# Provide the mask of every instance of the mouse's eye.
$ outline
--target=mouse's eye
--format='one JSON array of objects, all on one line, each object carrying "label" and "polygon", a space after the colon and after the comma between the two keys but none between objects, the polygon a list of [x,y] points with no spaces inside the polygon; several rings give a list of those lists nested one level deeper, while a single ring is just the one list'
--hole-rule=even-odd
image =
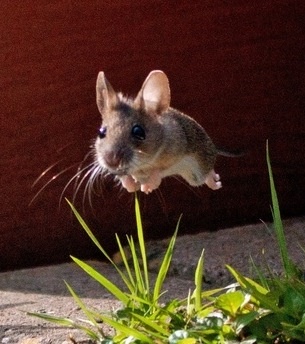
[{"label": "mouse's eye", "polygon": [[145,130],[139,125],[134,125],[132,129],[131,133],[134,138],[138,140],[145,140],[146,136]]},{"label": "mouse's eye", "polygon": [[102,139],[106,137],[107,128],[105,127],[101,127],[98,131],[98,136],[101,140]]}]

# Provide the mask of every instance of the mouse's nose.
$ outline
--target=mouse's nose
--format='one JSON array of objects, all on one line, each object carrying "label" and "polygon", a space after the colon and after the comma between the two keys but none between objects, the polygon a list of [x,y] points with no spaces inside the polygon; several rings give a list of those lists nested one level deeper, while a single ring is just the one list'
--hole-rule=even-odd
[{"label": "mouse's nose", "polygon": [[104,153],[104,160],[108,167],[112,169],[117,169],[119,167],[121,160],[121,158],[115,152],[111,151]]},{"label": "mouse's nose", "polygon": [[109,169],[116,170],[120,170],[126,167],[132,156],[132,154],[128,149],[124,148],[119,148],[121,149],[108,151],[104,154],[103,158],[105,162]]}]

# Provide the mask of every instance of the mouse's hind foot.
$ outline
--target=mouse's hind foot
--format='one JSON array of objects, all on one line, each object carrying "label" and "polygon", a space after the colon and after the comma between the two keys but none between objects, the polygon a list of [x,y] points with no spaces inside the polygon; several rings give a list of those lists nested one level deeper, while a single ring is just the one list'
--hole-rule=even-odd
[{"label": "mouse's hind foot", "polygon": [[207,175],[205,179],[205,184],[210,188],[214,190],[217,190],[221,188],[222,187],[222,183],[221,183],[219,174],[216,174],[213,168]]}]

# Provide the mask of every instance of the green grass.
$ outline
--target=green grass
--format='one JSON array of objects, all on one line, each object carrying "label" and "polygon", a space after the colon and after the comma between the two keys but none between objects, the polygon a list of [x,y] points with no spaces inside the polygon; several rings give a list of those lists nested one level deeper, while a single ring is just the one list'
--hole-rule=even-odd
[{"label": "green grass", "polygon": [[[28,313],[60,325],[77,328],[85,332],[87,336],[97,343],[151,343],[188,344],[203,343],[207,344],[230,343],[250,344],[255,343],[305,343],[305,286],[302,275],[289,257],[271,165],[267,142],[266,152],[272,202],[273,230],[276,237],[284,274],[281,277],[263,273],[261,268],[253,264],[257,275],[256,279],[244,276],[230,266],[226,266],[237,282],[225,287],[213,290],[202,290],[204,260],[204,250],[199,258],[194,277],[194,290],[189,292],[185,299],[180,300],[174,299],[165,304],[159,301],[164,292],[163,284],[168,272],[172,257],[180,220],[164,255],[157,277],[154,282],[150,278],[139,203],[135,196],[135,213],[137,228],[137,246],[132,236],[127,236],[128,247],[131,254],[130,260],[118,236],[116,238],[122,261],[122,266],[115,263],[100,244],[72,204],[68,202],[71,208],[84,230],[116,271],[122,280],[124,287],[119,287],[85,262],[74,257],[70,257],[76,264],[121,302],[121,306],[119,310],[102,314],[88,308],[68,283],[67,287],[79,308],[83,311],[87,321],[79,323],[67,318],[56,317],[46,314]],[[112,328],[114,334],[110,336],[104,333],[100,323],[106,324]]]}]

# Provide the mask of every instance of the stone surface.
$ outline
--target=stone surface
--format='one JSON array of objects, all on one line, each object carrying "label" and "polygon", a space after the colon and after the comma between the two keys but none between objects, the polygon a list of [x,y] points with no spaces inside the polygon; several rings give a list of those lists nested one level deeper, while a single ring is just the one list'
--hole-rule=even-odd
[{"label": "stone surface", "polygon": [[[304,214],[305,158],[303,146],[305,134],[304,109],[305,90],[304,75],[305,43],[304,31],[305,1],[266,1],[259,3],[236,1],[232,4],[214,0],[169,2],[161,1],[122,1],[68,2],[63,0],[34,2],[29,0],[18,2],[3,0],[0,4],[0,50],[1,133],[0,182],[2,203],[0,209],[0,270],[69,260],[69,253],[85,257],[99,257],[74,220],[65,202],[59,208],[59,199],[65,187],[90,149],[100,121],[95,102],[95,81],[98,71],[104,70],[114,87],[134,96],[151,69],[163,69],[169,76],[172,92],[172,105],[196,118],[205,128],[217,144],[230,148],[247,150],[247,155],[237,159],[219,158],[216,169],[222,178],[223,189],[215,192],[205,187],[192,189],[174,179],[164,180],[159,191],[141,198],[147,234],[153,238],[171,235],[180,213],[184,214],[181,231],[190,233],[221,228],[240,223],[249,223],[269,216],[269,194],[265,155],[265,140],[269,139],[272,161],[284,216]],[[113,232],[128,233],[134,232],[133,196],[118,188],[109,180],[102,182],[102,192],[92,198],[92,209],[86,197],[82,213],[105,247],[112,250],[114,241]],[[82,211],[83,192],[80,188],[75,201],[77,208]],[[64,192],[64,197],[73,198],[73,182]],[[33,182],[45,171],[43,177],[32,187]]]}]

